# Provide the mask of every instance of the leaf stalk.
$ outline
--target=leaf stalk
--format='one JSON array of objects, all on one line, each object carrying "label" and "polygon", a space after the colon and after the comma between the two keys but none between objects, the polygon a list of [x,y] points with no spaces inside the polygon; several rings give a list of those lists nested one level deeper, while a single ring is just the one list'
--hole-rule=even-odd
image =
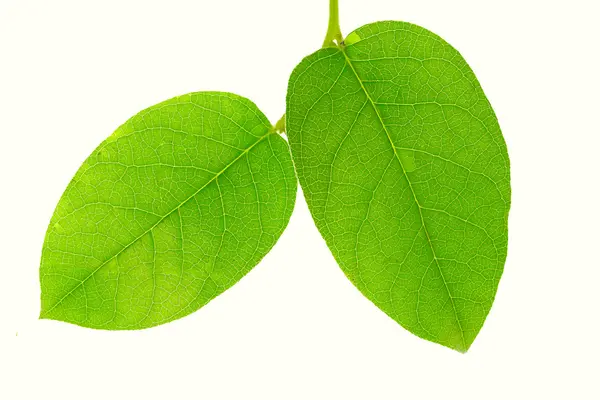
[{"label": "leaf stalk", "polygon": [[342,43],[343,39],[339,22],[339,13],[338,0],[330,0],[329,11],[330,11],[329,18],[328,29],[323,43],[323,47],[328,47],[340,45]]},{"label": "leaf stalk", "polygon": [[285,113],[278,121],[275,125],[274,127],[274,131],[280,134],[282,134],[286,132],[285,127],[286,129],[285,118]]}]

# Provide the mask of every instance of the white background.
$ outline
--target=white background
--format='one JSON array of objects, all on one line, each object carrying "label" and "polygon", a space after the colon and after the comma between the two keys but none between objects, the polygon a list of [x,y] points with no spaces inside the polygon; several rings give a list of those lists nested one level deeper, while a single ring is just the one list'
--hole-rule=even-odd
[{"label": "white background", "polygon": [[406,20],[429,28],[457,47],[473,68],[496,111],[508,145],[512,170],[513,206],[511,211],[509,254],[496,302],[480,335],[466,356],[410,335],[363,297],[342,274],[313,224],[301,194],[290,224],[275,248],[246,278],[196,313],[163,326],[135,332],[96,331],[54,321],[39,321],[39,258],[46,227],[60,195],[83,160],[115,128],[139,110],[176,95],[199,90],[231,91],[252,99],[274,123],[283,114],[287,77],[299,60],[320,47],[327,26],[327,0],[213,0],[130,1],[0,0],[0,367],[0,399],[402,399],[600,399],[600,311],[600,177],[600,79],[598,1],[340,0],[342,28],[345,34],[366,23],[386,19]]}]

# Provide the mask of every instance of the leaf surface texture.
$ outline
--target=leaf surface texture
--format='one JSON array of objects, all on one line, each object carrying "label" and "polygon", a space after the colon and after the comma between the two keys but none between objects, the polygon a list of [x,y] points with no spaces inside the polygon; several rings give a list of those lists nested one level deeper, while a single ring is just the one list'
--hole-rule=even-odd
[{"label": "leaf surface texture", "polygon": [[247,99],[229,93],[201,92],[177,97],[144,110],[129,120],[95,150],[83,164],[65,191],[51,220],[44,245],[40,271],[42,291],[42,318],[56,319],[88,327],[107,329],[137,329],[150,327],[182,317],[196,310],[234,284],[256,265],[274,245],[286,226],[294,206],[296,186],[293,166],[287,144],[273,129],[264,115]]},{"label": "leaf surface texture", "polygon": [[388,21],[367,25],[350,34],[346,45],[322,49],[304,59],[291,75],[287,98],[287,131],[300,182],[315,222],[341,268],[362,293],[392,318],[416,335],[460,351],[466,351],[480,330],[492,304],[503,269],[507,250],[507,220],[510,203],[509,161],[505,144],[495,115],[474,74],[460,54],[437,35],[412,24]]}]

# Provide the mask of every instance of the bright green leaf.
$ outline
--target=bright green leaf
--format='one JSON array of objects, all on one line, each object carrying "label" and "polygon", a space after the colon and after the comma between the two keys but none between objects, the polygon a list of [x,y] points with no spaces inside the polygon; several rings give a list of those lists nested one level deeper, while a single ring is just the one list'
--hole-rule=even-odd
[{"label": "bright green leaf", "polygon": [[506,257],[507,245],[507,219],[510,203],[509,160],[497,119],[474,74],[458,52],[438,36],[418,26],[400,22],[379,22],[362,27],[350,35],[349,44],[319,50],[302,61],[290,78],[287,101],[287,131],[300,182],[316,224],[343,271],[362,293],[392,318],[416,335],[460,351],[466,351],[480,330],[493,302]]},{"label": "bright green leaf", "polygon": [[78,171],[62,197],[51,220],[44,245],[40,273],[42,292],[42,318],[60,320],[88,327],[107,329],[138,329],[158,325],[184,316],[198,309],[238,281],[260,261],[276,242],[289,220],[295,202],[296,180],[287,144],[274,130],[264,115],[248,100],[228,93],[194,93],[175,98],[146,109],[129,120],[95,150]]}]

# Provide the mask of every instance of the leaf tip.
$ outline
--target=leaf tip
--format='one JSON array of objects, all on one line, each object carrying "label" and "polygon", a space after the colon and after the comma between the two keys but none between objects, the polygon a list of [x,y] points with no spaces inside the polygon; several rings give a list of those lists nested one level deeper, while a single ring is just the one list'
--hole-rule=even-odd
[{"label": "leaf tip", "polygon": [[38,317],[39,320],[50,319],[47,317],[47,313],[43,310],[41,310]]}]

